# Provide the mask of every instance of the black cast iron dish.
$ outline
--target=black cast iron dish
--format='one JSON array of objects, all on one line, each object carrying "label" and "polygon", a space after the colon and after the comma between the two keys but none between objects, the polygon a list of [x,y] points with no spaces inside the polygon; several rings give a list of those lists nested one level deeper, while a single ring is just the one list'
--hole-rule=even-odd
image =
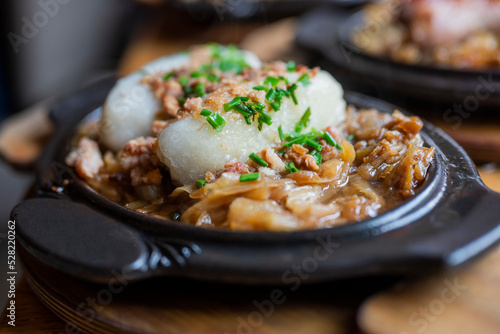
[{"label": "black cast iron dish", "polygon": [[213,19],[220,21],[231,20],[250,20],[275,19],[298,15],[314,7],[322,5],[328,5],[342,7],[346,7],[360,5],[367,2],[367,0],[233,0],[229,1],[205,0],[188,1],[184,0],[172,0],[167,3],[174,7],[185,11],[189,13],[191,17],[199,21],[203,21]]},{"label": "black cast iron dish", "polygon": [[[253,284],[290,284],[298,280],[297,271],[302,271],[302,281],[307,283],[368,275],[421,273],[434,268],[459,265],[482,253],[500,238],[500,195],[486,188],[481,181],[473,164],[462,149],[440,130],[426,123],[422,132],[426,145],[436,146],[436,157],[427,180],[416,196],[394,209],[375,218],[334,228],[283,233],[267,232],[242,232],[201,228],[172,221],[158,219],[129,210],[102,197],[77,178],[63,162],[68,149],[67,144],[77,125],[88,114],[101,105],[114,80],[106,80],[68,98],[53,109],[51,115],[57,130],[37,166],[37,192],[35,198],[24,201],[12,210],[12,219],[16,220],[18,241],[30,254],[54,268],[83,279],[96,282],[106,282],[117,275],[124,275],[128,281],[157,276],[182,276],[200,279]],[[395,107],[382,101],[356,93],[345,93],[346,101],[360,107],[372,107],[384,112],[392,112]],[[69,180],[69,184],[63,186],[64,180]]]},{"label": "black cast iron dish", "polygon": [[[438,102],[444,104],[456,103],[463,106],[464,115],[457,115],[466,118],[475,110],[500,106],[500,71],[491,71],[457,70],[449,68],[413,65],[392,61],[391,59],[372,56],[365,53],[351,42],[351,37],[354,30],[363,27],[362,12],[342,11],[324,8],[313,11],[302,17],[298,28],[297,43],[301,46],[319,53],[324,59],[326,63],[321,65],[334,71],[335,77],[348,89],[359,91],[404,103],[406,98],[412,99],[411,104],[415,101]],[[377,27],[374,26],[372,34],[377,34]],[[445,117],[455,117],[449,114]],[[370,38],[369,34],[365,37]]]}]

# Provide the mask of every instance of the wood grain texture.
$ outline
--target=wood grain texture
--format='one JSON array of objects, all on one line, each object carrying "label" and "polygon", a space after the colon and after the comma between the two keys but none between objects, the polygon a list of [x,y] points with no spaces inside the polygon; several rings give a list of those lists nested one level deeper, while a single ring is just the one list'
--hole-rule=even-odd
[{"label": "wood grain texture", "polygon": [[[123,282],[114,282],[110,285],[93,285],[68,276],[47,267],[23,251],[22,255],[25,263],[26,280],[42,303],[64,321],[63,326],[52,330],[63,333],[65,325],[72,330],[77,329],[84,333],[197,333],[201,334],[222,333],[257,333],[266,334],[297,333],[338,334],[357,333],[355,317],[357,307],[366,295],[380,289],[380,285],[387,286],[387,282],[374,280],[371,285],[363,283],[364,288],[356,288],[362,282],[358,281],[329,284],[301,286],[293,292],[290,286],[276,287],[269,286],[255,287],[207,283],[183,279],[156,279],[129,285]],[[282,293],[276,302],[269,302],[278,288]],[[23,295],[18,301],[22,306],[30,299]]]},{"label": "wood grain texture", "polygon": [[476,333],[487,334],[498,334],[500,330],[500,246],[478,262],[460,270],[441,274],[421,280],[406,283],[368,299],[361,308],[358,316],[359,324],[364,331],[371,334],[412,334],[416,333],[437,334],[445,333],[464,334]]},{"label": "wood grain texture", "polygon": [[5,308],[0,319],[0,332],[3,334],[47,334],[49,333],[58,334],[59,330],[63,333],[65,324],[45,307],[34,295],[28,286],[25,278],[21,277],[17,286],[16,293],[16,318],[15,327],[10,326],[8,323],[10,319],[6,317],[7,315]]}]

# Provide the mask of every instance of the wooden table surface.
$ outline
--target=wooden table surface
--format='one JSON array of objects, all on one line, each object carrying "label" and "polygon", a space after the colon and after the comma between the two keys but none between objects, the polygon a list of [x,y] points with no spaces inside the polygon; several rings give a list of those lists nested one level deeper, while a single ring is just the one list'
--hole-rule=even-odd
[{"label": "wooden table surface", "polygon": [[[496,248],[479,261],[457,271],[436,274],[431,277],[402,283],[395,287],[367,298],[358,308],[357,322],[364,332],[376,334],[381,333],[409,334],[418,333],[500,333],[500,248]],[[207,32],[188,39],[184,36],[166,37],[151,33],[150,29],[158,29],[158,26],[146,27],[125,54],[120,74],[129,73],[145,63],[159,56],[181,50],[190,44],[211,40],[222,42],[241,42],[242,46],[252,49],[265,59],[278,58],[301,60],[302,53],[292,52],[294,18],[268,25],[264,30],[255,25],[221,26],[210,27]],[[4,156],[24,163],[35,158],[42,146],[41,141],[50,133],[51,127],[46,121],[46,110],[42,107],[27,111],[24,115],[4,124],[0,132],[0,150]],[[10,327],[4,311],[0,323],[0,332],[7,334],[14,333],[47,334],[72,333],[65,328],[66,324],[50,312],[35,296],[28,286],[25,277],[21,277],[17,285],[16,302],[16,327]],[[500,192],[500,170],[497,165],[489,164],[479,169],[484,182],[491,188]],[[500,133],[496,124],[483,125],[496,136]],[[471,125],[472,131],[482,133],[482,126]],[[456,135],[466,137],[470,132],[464,131]],[[445,289],[456,294],[442,294]],[[231,29],[231,34],[220,34]],[[450,288],[455,282],[458,288]],[[36,129],[35,133],[25,129]],[[18,133],[23,134],[20,139]]]}]

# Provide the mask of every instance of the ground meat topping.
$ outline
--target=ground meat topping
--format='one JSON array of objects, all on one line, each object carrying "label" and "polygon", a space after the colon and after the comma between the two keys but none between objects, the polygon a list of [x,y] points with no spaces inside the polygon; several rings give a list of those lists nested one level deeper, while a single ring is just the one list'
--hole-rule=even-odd
[{"label": "ground meat topping", "polygon": [[243,163],[239,162],[229,162],[224,165],[225,168],[224,172],[228,172],[240,174],[245,174],[250,173],[249,168],[249,166]]},{"label": "ground meat topping", "polygon": [[75,167],[76,171],[80,177],[87,179],[94,178],[98,173],[100,169],[104,164],[101,152],[97,143],[97,142],[86,137],[82,137],[79,141],[76,149],[72,150],[66,159],[66,164]]}]

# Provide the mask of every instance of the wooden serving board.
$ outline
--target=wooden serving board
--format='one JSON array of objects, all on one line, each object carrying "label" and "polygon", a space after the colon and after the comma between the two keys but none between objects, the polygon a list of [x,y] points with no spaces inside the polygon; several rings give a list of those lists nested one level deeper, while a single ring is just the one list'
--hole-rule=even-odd
[{"label": "wooden serving board", "polygon": [[185,279],[154,279],[143,283],[129,284],[125,281],[112,281],[107,285],[93,285],[65,275],[47,267],[23,252],[27,282],[33,291],[46,307],[66,323],[85,333],[194,333],[202,334],[223,333],[260,333],[264,334],[313,333],[317,334],[348,333],[358,333],[355,320],[357,308],[365,296],[388,286],[392,281],[372,280],[368,285],[366,280],[357,280],[332,284],[310,285],[301,285],[293,292],[290,286],[272,287],[274,286],[256,287],[207,283]]}]

